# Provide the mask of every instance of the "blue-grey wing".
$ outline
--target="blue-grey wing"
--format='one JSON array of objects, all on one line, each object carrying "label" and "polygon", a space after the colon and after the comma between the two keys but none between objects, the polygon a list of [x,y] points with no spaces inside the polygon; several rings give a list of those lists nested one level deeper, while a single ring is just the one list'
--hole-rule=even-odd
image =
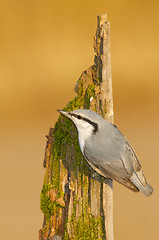
[{"label": "blue-grey wing", "polygon": [[84,154],[86,159],[91,166],[99,173],[104,176],[106,176],[114,179],[117,178],[127,179],[130,178],[133,172],[133,163],[130,151],[127,147],[125,143],[125,139],[123,135],[119,132],[120,131],[113,126],[113,132],[111,129],[105,133],[104,131],[100,131],[100,134],[92,136],[91,138],[86,141],[84,148]]}]

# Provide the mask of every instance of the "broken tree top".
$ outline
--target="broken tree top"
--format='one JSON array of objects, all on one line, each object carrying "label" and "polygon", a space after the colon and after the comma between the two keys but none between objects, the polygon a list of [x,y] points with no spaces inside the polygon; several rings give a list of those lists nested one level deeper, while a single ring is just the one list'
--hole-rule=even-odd
[{"label": "broken tree top", "polygon": [[[112,220],[112,189],[104,183],[102,178],[88,166],[80,151],[77,135],[77,130],[71,121],[61,116],[60,116],[54,127],[50,129],[47,141],[44,160],[45,174],[43,187],[41,193],[41,209],[44,214],[44,221],[39,233],[39,239],[55,239],[55,235],[59,239],[105,239],[106,235],[108,240],[113,239]],[[63,109],[67,111],[83,108],[91,109],[101,115],[106,119],[112,122],[113,118],[112,80],[111,77],[110,52],[110,25],[107,21],[106,13],[105,15],[98,16],[96,33],[94,37],[94,65],[90,66],[87,70],[82,73],[75,87],[77,96]],[[108,196],[104,200],[103,195]],[[109,186],[112,186],[112,182],[110,182]]]}]

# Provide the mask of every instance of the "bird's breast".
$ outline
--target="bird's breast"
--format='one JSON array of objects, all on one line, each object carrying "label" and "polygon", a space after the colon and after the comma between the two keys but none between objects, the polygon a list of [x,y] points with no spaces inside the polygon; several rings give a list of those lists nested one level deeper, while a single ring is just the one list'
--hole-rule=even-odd
[{"label": "bird's breast", "polygon": [[84,140],[83,139],[79,137],[79,143],[82,154],[84,154]]}]

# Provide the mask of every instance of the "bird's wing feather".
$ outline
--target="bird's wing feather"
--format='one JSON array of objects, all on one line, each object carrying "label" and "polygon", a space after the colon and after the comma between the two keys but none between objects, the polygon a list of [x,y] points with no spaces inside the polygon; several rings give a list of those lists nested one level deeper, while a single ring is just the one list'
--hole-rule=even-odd
[{"label": "bird's wing feather", "polygon": [[89,150],[88,150],[86,146],[84,150],[84,155],[86,159],[93,169],[99,173],[100,174],[106,177],[109,177],[113,179],[117,178],[128,179],[131,175],[126,170],[126,166],[125,168],[124,161],[121,159],[116,159],[116,161],[108,161],[105,159],[100,158],[92,155]]},{"label": "bird's wing feather", "polygon": [[[110,178],[117,181],[125,186],[135,192],[139,191],[133,183],[127,178],[125,179],[120,176],[121,175],[121,171],[119,174],[119,171],[109,164],[108,164],[103,168],[100,164],[99,165],[100,161],[98,161],[88,153],[86,149],[84,151],[84,156],[87,161],[94,170],[99,174],[107,178]],[[125,177],[125,174],[124,175]]]},{"label": "bird's wing feather", "polygon": [[142,170],[140,162],[134,150],[126,138],[124,137],[126,145],[126,146],[130,152],[132,158],[134,171],[135,171],[137,175],[143,186],[146,186],[147,184],[146,179]]}]

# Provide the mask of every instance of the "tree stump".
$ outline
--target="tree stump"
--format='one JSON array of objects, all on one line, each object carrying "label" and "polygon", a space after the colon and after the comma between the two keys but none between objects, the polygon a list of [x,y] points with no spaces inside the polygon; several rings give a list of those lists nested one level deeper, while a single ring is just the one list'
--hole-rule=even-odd
[{"label": "tree stump", "polygon": [[[39,240],[54,239],[72,239],[98,240],[102,239],[113,240],[113,199],[112,180],[100,176],[89,166],[83,157],[79,147],[77,131],[72,121],[60,115],[53,129],[51,128],[47,137],[47,142],[44,161],[45,174],[43,187],[41,193],[41,209],[44,214],[44,220],[43,225],[39,232]],[[91,109],[99,114],[109,121],[113,122],[113,109],[112,86],[111,72],[110,53],[110,25],[107,21],[106,13],[97,17],[97,29],[94,38],[94,65],[90,66],[87,70],[82,73],[75,87],[77,95],[74,100],[69,103],[63,110],[68,111],[82,108]]]}]

